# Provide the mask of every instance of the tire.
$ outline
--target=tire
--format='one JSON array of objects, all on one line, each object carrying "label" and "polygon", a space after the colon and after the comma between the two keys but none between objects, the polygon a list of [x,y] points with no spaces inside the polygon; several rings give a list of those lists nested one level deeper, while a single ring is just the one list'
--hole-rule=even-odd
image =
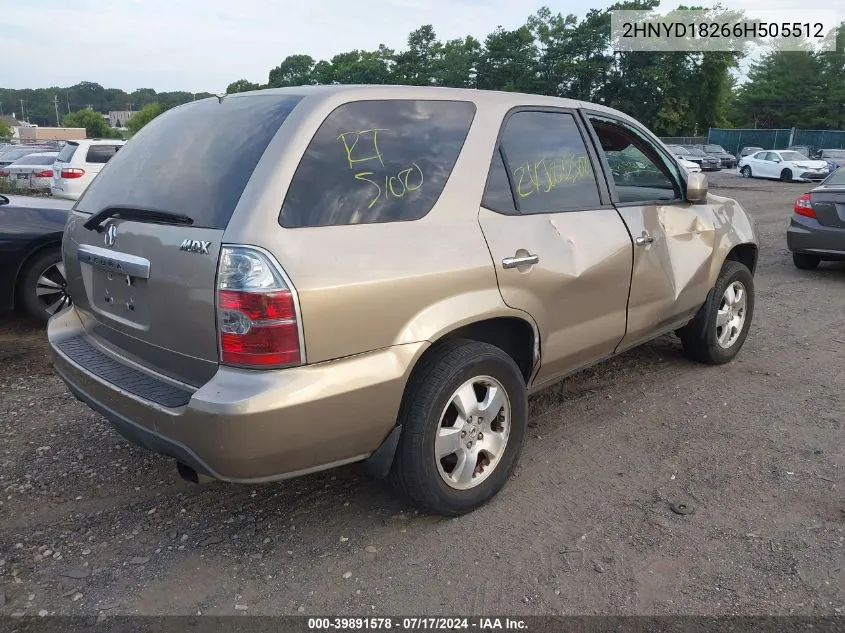
[{"label": "tire", "polygon": [[802,270],[815,270],[819,265],[822,259],[818,256],[801,253],[793,253],[792,256],[795,267]]},{"label": "tire", "polygon": [[740,171],[740,172],[744,178],[751,178],[752,176],[752,172],[750,167],[748,166],[744,166]]},{"label": "tire", "polygon": [[[698,362],[714,365],[724,364],[732,360],[743,346],[753,317],[754,305],[754,280],[748,268],[740,262],[729,260],[725,263],[707,300],[691,322],[679,330],[678,334],[681,340],[684,352],[687,357]],[[745,300],[744,307],[725,305],[727,289],[737,284],[741,284],[744,290]],[[742,316],[741,323],[733,318],[725,325],[719,325],[720,313],[733,317],[741,311]],[[723,338],[719,334],[725,335],[727,326],[730,335]]]},{"label": "tire", "polygon": [[[474,341],[460,340],[448,342],[433,352],[415,369],[404,396],[398,420],[403,428],[389,477],[396,490],[423,510],[438,515],[452,517],[467,513],[485,504],[503,488],[509,479],[521,453],[527,425],[527,396],[523,375],[511,357],[496,346]],[[510,410],[506,417],[495,416],[488,411],[483,420],[471,417],[472,406],[463,407],[470,412],[461,417],[455,402],[483,401],[490,391],[478,393],[470,386],[470,399],[459,400],[456,391],[467,393],[466,384],[483,378],[495,381],[503,391],[502,407],[497,412]],[[435,455],[436,437],[447,433],[457,447],[454,453],[446,453],[438,460]],[[490,461],[488,449],[494,446],[496,439],[505,442],[494,461]],[[478,453],[475,458],[464,448],[466,438],[477,439],[472,448]],[[470,459],[476,460],[472,470],[464,471],[460,466],[473,464]],[[456,427],[468,418],[477,422],[462,425],[462,432]],[[448,450],[453,445],[445,443],[445,438],[441,448]],[[455,482],[447,483],[447,477],[454,477]],[[469,478],[460,483],[464,472]]]},{"label": "tire", "polygon": [[781,172],[780,176],[780,180],[783,182],[791,182],[792,180],[792,174],[791,170],[787,169],[785,169]]},{"label": "tire", "polygon": [[[44,326],[53,314],[70,305],[70,300],[66,293],[61,251],[59,247],[52,247],[36,254],[26,262],[19,278],[18,289],[18,299],[26,313]],[[40,290],[47,294],[38,294]]]}]

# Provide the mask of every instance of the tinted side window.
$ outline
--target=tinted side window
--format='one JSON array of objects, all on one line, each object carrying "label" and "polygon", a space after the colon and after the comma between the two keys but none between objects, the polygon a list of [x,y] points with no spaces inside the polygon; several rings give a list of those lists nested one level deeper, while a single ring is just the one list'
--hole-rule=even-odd
[{"label": "tinted side window", "polygon": [[501,139],[508,170],[512,179],[519,211],[523,213],[555,212],[601,206],[597,182],[589,156],[573,115],[566,113],[521,111],[514,114],[508,118]]},{"label": "tinted side window", "polygon": [[353,101],[335,109],[320,126],[300,161],[281,209],[280,224],[286,228],[375,223],[418,220],[429,212],[441,194],[460,153],[475,113],[475,106],[470,102],[406,100]]},{"label": "tinted side window", "polygon": [[86,162],[91,163],[99,163],[103,164],[109,161],[112,156],[120,149],[121,145],[112,145],[96,144],[89,147],[86,157]]},{"label": "tinted side window", "polygon": [[590,116],[590,120],[608,164],[620,202],[648,202],[680,199],[679,175],[675,164],[670,162],[657,148],[635,129],[617,120],[594,116]]},{"label": "tinted side window", "polygon": [[487,208],[496,211],[507,214],[515,214],[516,210],[514,200],[505,165],[501,155],[501,152],[497,150],[492,161],[482,201],[482,205]]}]

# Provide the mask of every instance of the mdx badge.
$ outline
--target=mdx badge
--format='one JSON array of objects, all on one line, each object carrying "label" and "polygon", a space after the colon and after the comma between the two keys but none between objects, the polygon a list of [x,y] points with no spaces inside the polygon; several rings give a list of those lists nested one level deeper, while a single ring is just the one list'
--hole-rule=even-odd
[{"label": "mdx badge", "polygon": [[183,251],[204,254],[209,254],[210,241],[205,241],[186,239],[180,244],[180,250]]}]

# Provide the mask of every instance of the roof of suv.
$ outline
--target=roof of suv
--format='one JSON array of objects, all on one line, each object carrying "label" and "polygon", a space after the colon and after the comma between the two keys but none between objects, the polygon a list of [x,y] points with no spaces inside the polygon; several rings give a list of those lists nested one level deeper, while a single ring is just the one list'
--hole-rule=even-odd
[{"label": "roof of suv", "polygon": [[66,142],[69,144],[81,145],[85,144],[89,145],[106,144],[123,144],[127,142],[123,139],[78,139],[76,140],[71,140]]},{"label": "roof of suv", "polygon": [[565,98],[525,93],[487,90],[480,89],[422,86],[348,84],[346,85],[312,85],[267,89],[230,94],[222,98],[261,95],[283,95],[300,96],[306,98],[330,98],[342,95],[359,98],[385,98],[463,100],[507,107],[512,107],[528,105],[564,108],[586,108],[611,113],[630,120],[636,120],[623,112],[595,103]]}]

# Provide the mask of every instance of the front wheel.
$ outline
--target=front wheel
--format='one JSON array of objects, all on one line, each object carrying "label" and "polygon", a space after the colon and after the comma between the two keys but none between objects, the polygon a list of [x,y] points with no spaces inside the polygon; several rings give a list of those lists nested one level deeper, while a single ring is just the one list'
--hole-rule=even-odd
[{"label": "front wheel", "polygon": [[751,168],[748,166],[744,166],[740,171],[740,172],[744,178],[751,178],[752,174]]},{"label": "front wheel", "polygon": [[782,182],[791,182],[793,176],[791,170],[787,169],[785,169],[780,173],[780,178]]},{"label": "front wheel", "polygon": [[748,268],[740,262],[730,260],[725,262],[721,272],[708,299],[691,322],[678,331],[686,355],[693,360],[714,365],[727,363],[736,356],[744,343],[752,320],[754,305],[754,280]]},{"label": "front wheel", "polygon": [[527,425],[527,397],[524,379],[513,359],[498,347],[474,341],[453,341],[432,352],[416,370],[406,390],[399,416],[402,433],[389,477],[397,490],[424,510],[443,516],[457,516],[471,511],[486,503],[505,486],[520,456]]}]

